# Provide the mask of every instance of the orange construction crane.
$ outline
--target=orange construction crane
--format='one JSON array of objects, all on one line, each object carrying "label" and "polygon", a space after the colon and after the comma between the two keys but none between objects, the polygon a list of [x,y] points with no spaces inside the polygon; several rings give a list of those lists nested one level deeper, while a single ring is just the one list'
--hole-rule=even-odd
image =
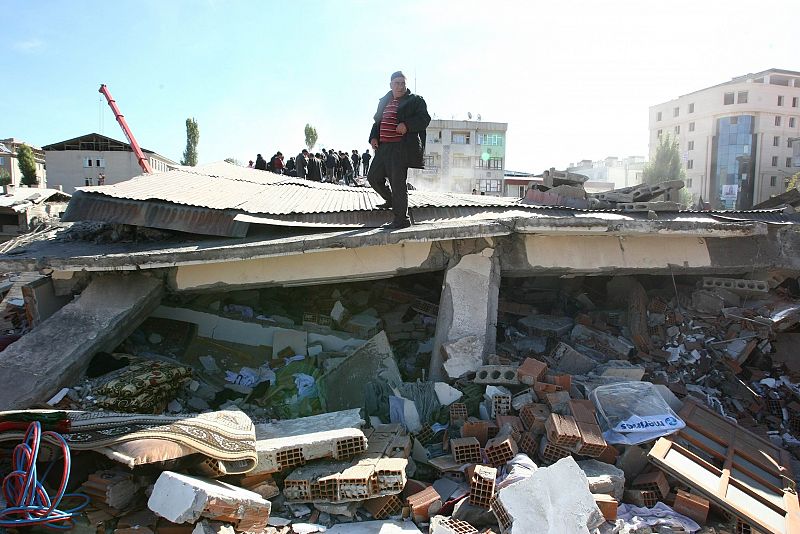
[{"label": "orange construction crane", "polygon": [[105,84],[102,84],[99,90],[106,98],[115,116],[131,146],[134,153],[144,173],[148,174],[153,173],[147,158],[138,144],[124,118]]}]

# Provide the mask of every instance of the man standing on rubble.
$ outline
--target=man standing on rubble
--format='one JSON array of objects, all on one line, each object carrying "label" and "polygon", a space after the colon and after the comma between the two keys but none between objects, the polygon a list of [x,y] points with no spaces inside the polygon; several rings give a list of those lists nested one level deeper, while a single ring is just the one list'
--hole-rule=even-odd
[{"label": "man standing on rubble", "polygon": [[373,189],[386,201],[377,207],[384,209],[392,209],[394,221],[386,226],[392,229],[408,228],[411,224],[408,214],[408,194],[406,184],[408,168],[424,168],[423,157],[426,138],[426,129],[431,120],[425,101],[421,96],[413,94],[406,86],[406,78],[400,70],[390,76],[390,90],[379,102],[369,138],[370,145],[376,152],[368,173],[368,180]]}]

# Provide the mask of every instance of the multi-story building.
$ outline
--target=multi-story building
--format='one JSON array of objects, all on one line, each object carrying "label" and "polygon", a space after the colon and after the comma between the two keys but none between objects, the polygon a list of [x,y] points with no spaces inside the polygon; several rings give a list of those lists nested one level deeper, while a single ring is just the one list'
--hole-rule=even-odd
[{"label": "multi-story building", "polygon": [[701,196],[716,208],[748,208],[784,191],[786,178],[799,170],[794,165],[790,138],[800,136],[800,72],[776,69],[737,77],[727,82],[693,92],[649,108],[649,150],[652,159],[663,135],[669,134],[678,140],[686,175],[687,190],[696,198]]},{"label": "multi-story building", "polygon": [[608,157],[603,160],[580,160],[577,165],[570,164],[566,171],[586,175],[590,182],[611,182],[614,189],[629,187],[643,183],[643,171],[647,160],[641,156],[631,156],[626,158]]},{"label": "multi-story building", "polygon": [[475,189],[488,195],[502,196],[504,172],[507,123],[472,121],[442,120],[431,120],[427,130],[427,140],[425,150],[425,170],[412,169],[409,173],[409,182],[419,189],[463,193],[470,193]]},{"label": "multi-story building", "polygon": [[0,140],[0,168],[6,171],[9,175],[11,179],[10,187],[18,187],[21,183],[22,174],[17,161],[17,153],[20,146],[26,143],[32,150],[36,164],[36,174],[38,182],[34,187],[41,188],[47,188],[47,177],[45,165],[45,155],[42,149],[14,138]]},{"label": "multi-story building", "polygon": [[[48,169],[50,187],[59,187],[71,194],[79,187],[101,183],[107,185],[121,182],[143,173],[134,152],[129,144],[95,133],[91,133],[76,138],[47,145],[43,147]],[[148,159],[153,172],[164,172],[176,167],[177,163],[150,150],[142,149]]]}]

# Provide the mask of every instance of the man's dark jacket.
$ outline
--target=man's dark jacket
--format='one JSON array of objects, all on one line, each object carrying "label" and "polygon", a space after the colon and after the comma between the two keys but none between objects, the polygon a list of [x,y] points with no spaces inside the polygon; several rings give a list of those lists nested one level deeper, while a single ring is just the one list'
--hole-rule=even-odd
[{"label": "man's dark jacket", "polygon": [[[397,123],[405,123],[408,131],[403,137],[402,144],[407,166],[411,168],[424,168],[424,154],[426,139],[426,129],[431,120],[425,101],[421,96],[413,94],[407,89],[406,94],[400,98],[397,111]],[[393,97],[390,90],[379,102],[370,134],[369,140],[380,139],[380,124],[384,110]]]}]

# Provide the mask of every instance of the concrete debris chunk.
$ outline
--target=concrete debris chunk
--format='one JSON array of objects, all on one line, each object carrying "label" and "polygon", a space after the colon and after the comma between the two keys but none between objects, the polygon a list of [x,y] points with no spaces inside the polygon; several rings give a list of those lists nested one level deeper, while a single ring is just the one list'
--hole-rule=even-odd
[{"label": "concrete debris chunk", "polygon": [[455,341],[442,344],[441,349],[445,357],[444,365],[444,369],[450,379],[456,379],[468,373],[477,371],[483,364],[483,342],[478,336],[465,336]]},{"label": "concrete debris chunk", "polygon": [[364,423],[357,408],[343,411],[326,413],[302,418],[285,420],[255,425],[256,441],[256,451],[258,455],[258,464],[250,475],[272,473],[302,465],[311,460],[327,458],[338,460],[348,459],[367,450],[367,441],[361,427]]},{"label": "concrete debris chunk", "polygon": [[158,515],[176,523],[194,523],[201,517],[233,523],[236,530],[255,533],[263,531],[267,525],[272,503],[255,493],[223,482],[199,478],[165,470],[158,478],[148,501],[148,508]]},{"label": "concrete debris chunk", "polygon": [[587,478],[573,458],[569,457],[560,460],[551,466],[537,469],[531,476],[499,490],[492,504],[492,508],[504,533],[517,534],[586,534],[606,521],[589,490]]},{"label": "concrete debris chunk", "polygon": [[409,461],[405,458],[365,458],[349,463],[341,462],[321,461],[296,469],[285,478],[283,494],[287,501],[294,503],[339,503],[365,500],[378,497],[399,494],[404,488],[406,481],[406,468]]},{"label": "concrete debris chunk", "polygon": [[589,485],[589,489],[592,494],[606,494],[612,496],[618,501],[622,499],[625,486],[625,473],[620,469],[612,465],[596,460],[587,460],[579,461],[578,465],[587,478]]},{"label": "concrete debris chunk", "polygon": [[192,531],[192,534],[235,534],[235,531],[231,525],[216,521],[210,521],[203,519],[197,523]]}]

